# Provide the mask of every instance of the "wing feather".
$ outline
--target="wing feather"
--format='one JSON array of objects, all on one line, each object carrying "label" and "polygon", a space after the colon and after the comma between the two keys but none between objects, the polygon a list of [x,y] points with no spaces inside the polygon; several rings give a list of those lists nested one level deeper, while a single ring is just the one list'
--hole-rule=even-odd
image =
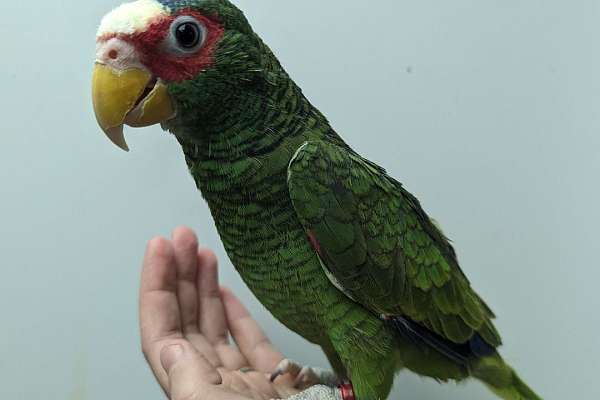
[{"label": "wing feather", "polygon": [[379,167],[355,154],[350,149],[326,142],[307,142],[297,152],[290,164],[288,172],[288,185],[293,205],[304,227],[318,243],[320,257],[329,274],[349,297],[375,313],[404,319],[400,326],[407,326],[405,320],[419,325],[410,327],[412,337],[424,329],[432,333],[424,341],[429,343],[441,340],[466,346],[473,341],[474,347],[481,350],[483,342],[493,348],[501,344],[500,338],[491,321],[494,317],[492,311],[472,289],[468,280],[460,268],[454,250],[449,241],[422,209],[417,199]]}]

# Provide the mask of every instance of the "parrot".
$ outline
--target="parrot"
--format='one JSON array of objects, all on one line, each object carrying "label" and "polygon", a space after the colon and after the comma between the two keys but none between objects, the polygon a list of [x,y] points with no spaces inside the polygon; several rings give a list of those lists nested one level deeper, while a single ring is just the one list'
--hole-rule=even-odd
[{"label": "parrot", "polygon": [[403,369],[442,382],[478,379],[500,398],[508,400],[535,400],[540,398],[503,359],[498,350],[503,342],[493,322],[495,314],[473,288],[460,266],[453,245],[412,194],[380,166],[362,157],[337,134],[324,115],[309,101],[262,39],[256,34],[242,11],[228,0],[138,0],[120,5],[104,16],[98,27],[91,93],[97,124],[114,144],[128,151],[123,126],[146,127],[158,124],[178,141],[196,186],[207,203],[228,257],[250,290],[278,321],[307,340],[321,347],[333,371],[323,371],[285,359],[273,373],[273,379],[301,366],[301,374],[338,388],[337,398],[367,400],[388,399],[396,374]]}]

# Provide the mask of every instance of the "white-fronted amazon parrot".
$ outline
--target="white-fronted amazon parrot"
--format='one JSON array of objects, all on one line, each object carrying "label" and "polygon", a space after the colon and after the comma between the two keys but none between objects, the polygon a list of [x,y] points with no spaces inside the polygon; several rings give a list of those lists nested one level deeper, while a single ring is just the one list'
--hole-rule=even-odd
[{"label": "white-fronted amazon parrot", "polygon": [[[363,400],[388,398],[396,371],[404,369],[442,381],[478,378],[499,396],[509,400],[534,400],[539,398],[502,359],[497,350],[502,341],[493,324],[494,314],[475,291],[460,268],[452,245],[411,194],[382,168],[358,155],[332,128],[325,117],[309,102],[266,45],[253,30],[241,11],[227,0],[138,0],[115,9],[102,20],[97,37],[97,50],[93,84],[94,109],[101,128],[117,146],[127,149],[123,134],[123,125],[138,127],[160,124],[180,142],[190,171],[209,206],[228,255],[250,289],[278,320],[311,342],[321,346],[340,380],[350,380],[353,390],[344,385],[338,396]],[[275,374],[286,371],[287,361]]]}]

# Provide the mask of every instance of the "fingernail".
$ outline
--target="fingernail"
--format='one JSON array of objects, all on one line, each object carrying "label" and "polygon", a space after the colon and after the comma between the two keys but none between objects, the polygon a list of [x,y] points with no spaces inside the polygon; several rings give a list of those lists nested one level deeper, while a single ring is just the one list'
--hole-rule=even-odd
[{"label": "fingernail", "polygon": [[165,348],[161,353],[161,362],[164,369],[168,373],[171,368],[181,357],[183,353],[183,347],[178,344],[174,344],[176,345],[171,345]]}]

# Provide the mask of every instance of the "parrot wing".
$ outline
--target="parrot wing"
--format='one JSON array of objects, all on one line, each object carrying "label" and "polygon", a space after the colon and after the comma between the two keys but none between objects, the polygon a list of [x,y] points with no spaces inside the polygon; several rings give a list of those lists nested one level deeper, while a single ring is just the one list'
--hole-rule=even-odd
[{"label": "parrot wing", "polygon": [[470,357],[491,354],[501,343],[500,336],[492,324],[493,312],[474,291],[460,268],[454,251],[448,240],[422,209],[417,199],[381,168],[356,154],[349,148],[323,141],[305,142],[295,154],[288,169],[288,186],[293,205],[330,280],[351,299],[395,325],[400,332],[421,343],[433,347],[461,364]]}]

